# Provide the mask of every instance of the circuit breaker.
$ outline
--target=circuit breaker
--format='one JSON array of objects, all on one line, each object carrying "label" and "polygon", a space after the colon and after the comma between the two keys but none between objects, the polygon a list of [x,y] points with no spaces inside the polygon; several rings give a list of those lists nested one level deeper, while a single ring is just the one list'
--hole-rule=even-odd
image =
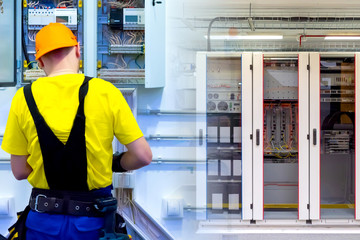
[{"label": "circuit breaker", "polygon": [[145,61],[144,57],[145,51],[145,22],[144,1],[117,1],[103,0],[98,6],[98,35],[97,74],[99,78],[109,81],[116,85],[133,85],[144,84],[145,80]]},{"label": "circuit breaker", "polygon": [[[45,77],[45,72],[38,67],[35,58],[35,38],[38,31],[43,27],[51,23],[62,23],[72,30],[77,39],[80,44],[80,49],[83,49],[83,1],[78,1],[74,0],[68,1],[54,0],[56,1],[42,0],[37,1],[24,1],[22,5],[22,29],[23,67],[23,77],[21,83],[24,84],[34,81],[40,77]],[[81,58],[80,63],[80,71],[83,72],[83,62]]]}]

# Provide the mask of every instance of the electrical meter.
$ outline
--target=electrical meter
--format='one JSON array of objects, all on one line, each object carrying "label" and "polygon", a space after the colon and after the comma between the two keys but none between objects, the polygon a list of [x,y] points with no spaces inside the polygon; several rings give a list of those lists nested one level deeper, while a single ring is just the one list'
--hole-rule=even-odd
[{"label": "electrical meter", "polygon": [[123,11],[123,28],[126,30],[143,30],[145,26],[145,17],[144,8],[124,8]]}]

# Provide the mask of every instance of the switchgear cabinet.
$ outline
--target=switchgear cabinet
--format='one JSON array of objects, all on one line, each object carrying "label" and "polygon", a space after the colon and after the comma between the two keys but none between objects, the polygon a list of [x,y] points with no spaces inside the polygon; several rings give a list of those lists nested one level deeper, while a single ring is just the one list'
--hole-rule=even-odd
[{"label": "switchgear cabinet", "polygon": [[356,81],[359,72],[358,53],[294,53],[290,52],[276,53],[229,53],[198,52],[197,57],[197,129],[200,139],[197,149],[197,157],[199,165],[203,160],[206,164],[206,170],[197,172],[197,206],[206,209],[206,214],[199,215],[199,219],[237,219],[258,221],[269,220],[279,220],[312,221],[331,220],[350,221],[359,219],[359,207],[357,195],[359,191],[359,158],[355,152],[358,148],[356,141],[358,134],[356,127],[358,120],[358,97],[359,87]]}]

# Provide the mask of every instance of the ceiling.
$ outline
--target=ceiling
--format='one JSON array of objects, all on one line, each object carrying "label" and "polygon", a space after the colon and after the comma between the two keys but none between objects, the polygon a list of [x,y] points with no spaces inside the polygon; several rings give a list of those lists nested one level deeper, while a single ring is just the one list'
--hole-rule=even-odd
[{"label": "ceiling", "polygon": [[[316,1],[310,0],[295,1],[287,0],[274,0],[270,1],[260,0],[184,0],[177,2],[178,6],[174,18],[180,20],[179,28],[184,28],[194,33],[203,44],[204,36],[208,34],[210,28],[210,36],[229,34],[230,31],[240,35],[259,34],[280,34],[284,36],[284,40],[270,42],[256,41],[257,45],[255,48],[255,41],[227,42],[211,41],[214,46],[238,48],[242,50],[262,50],[272,43],[271,50],[284,50],[284,48],[292,50],[300,50],[299,40],[301,35],[330,35],[334,34],[343,35],[360,35],[360,0],[320,0]],[[302,38],[302,49],[315,49],[334,48],[334,43],[323,45],[323,39],[308,37],[310,38]],[[360,49],[360,44],[354,41],[349,43],[337,42],[336,49],[341,50],[352,49]],[[249,18],[250,18],[254,28],[250,27]]]}]

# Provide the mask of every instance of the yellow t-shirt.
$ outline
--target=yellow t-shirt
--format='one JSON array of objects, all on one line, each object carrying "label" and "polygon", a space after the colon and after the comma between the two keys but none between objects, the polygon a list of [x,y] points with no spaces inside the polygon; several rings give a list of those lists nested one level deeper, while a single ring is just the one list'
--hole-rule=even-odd
[{"label": "yellow t-shirt", "polygon": [[[112,183],[112,143],[114,136],[124,145],[128,144],[143,136],[143,135],[126,101],[119,90],[110,83],[94,77],[89,83],[89,88],[84,103],[84,109],[86,120],[85,130],[87,162],[87,182],[90,190],[102,188],[108,186]],[[67,74],[58,76],[40,78],[32,84],[32,92],[39,111],[51,129],[61,142],[66,143],[70,133],[79,103],[79,89],[84,79],[84,74]],[[24,96],[23,87],[17,91],[13,99],[2,144],[2,149],[7,152],[14,155],[29,155],[27,162],[34,169],[28,177],[29,182],[33,187],[49,189],[49,187],[46,180],[40,146],[35,125]]]}]

